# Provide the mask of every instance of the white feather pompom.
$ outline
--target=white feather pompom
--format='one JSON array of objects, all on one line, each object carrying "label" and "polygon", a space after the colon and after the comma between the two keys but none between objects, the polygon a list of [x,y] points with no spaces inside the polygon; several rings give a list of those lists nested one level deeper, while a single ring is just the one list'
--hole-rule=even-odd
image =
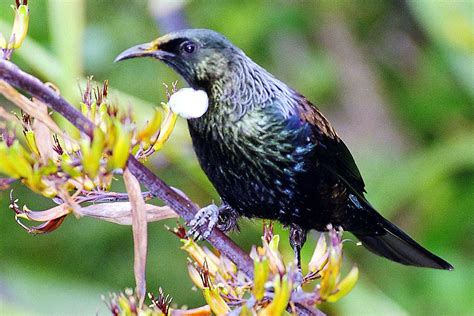
[{"label": "white feather pompom", "polygon": [[202,116],[207,111],[209,102],[208,98],[207,93],[202,90],[195,90],[191,88],[182,88],[172,95],[171,96],[168,103],[172,111],[184,118],[188,119],[193,118],[198,118]]}]

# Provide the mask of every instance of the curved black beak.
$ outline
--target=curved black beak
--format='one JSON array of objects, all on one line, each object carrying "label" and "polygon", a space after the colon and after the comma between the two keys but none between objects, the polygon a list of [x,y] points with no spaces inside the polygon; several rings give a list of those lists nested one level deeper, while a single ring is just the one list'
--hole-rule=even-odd
[{"label": "curved black beak", "polygon": [[174,56],[170,53],[165,51],[160,50],[157,41],[153,41],[153,42],[141,44],[132,47],[126,50],[121,53],[115,58],[114,62],[117,62],[128,59],[140,57],[153,57],[157,59],[162,59],[168,56]]}]

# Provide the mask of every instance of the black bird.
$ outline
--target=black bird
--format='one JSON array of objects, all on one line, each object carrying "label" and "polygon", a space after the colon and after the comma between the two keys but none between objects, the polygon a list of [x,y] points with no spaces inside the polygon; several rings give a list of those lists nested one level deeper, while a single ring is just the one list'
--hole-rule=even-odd
[{"label": "black bird", "polygon": [[213,205],[201,210],[193,223],[196,229],[203,226],[210,231],[219,219],[221,229],[228,230],[234,226],[239,216],[277,220],[290,227],[290,241],[300,265],[300,250],[306,239],[307,230],[325,231],[329,224],[351,232],[373,253],[406,265],[452,270],[452,265],[425,249],[397,227],[379,214],[364,197],[365,187],[363,180],[351,154],[328,121],[317,108],[304,97],[255,63],[221,34],[207,29],[189,29],[170,33],[150,43],[135,46],[118,55],[116,61],[132,58],[148,56],[162,61],[181,75],[192,88],[204,90],[209,96],[209,110],[200,118],[189,119],[188,123],[193,145],[201,166],[221,196],[222,204],[219,208]]}]

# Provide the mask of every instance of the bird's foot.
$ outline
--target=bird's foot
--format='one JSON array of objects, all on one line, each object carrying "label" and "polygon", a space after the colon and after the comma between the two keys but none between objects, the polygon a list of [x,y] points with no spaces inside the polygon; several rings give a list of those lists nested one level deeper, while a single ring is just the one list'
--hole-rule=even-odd
[{"label": "bird's foot", "polygon": [[194,217],[189,223],[190,228],[187,234],[188,237],[192,237],[197,240],[202,239],[200,238],[206,239],[211,233],[213,229],[219,221],[219,209],[216,205],[212,204],[205,207],[198,211]]},{"label": "bird's foot", "polygon": [[294,288],[298,290],[302,287],[304,279],[303,274],[301,268],[297,268],[297,269],[295,272],[294,278],[293,278],[295,285],[294,283]]},{"label": "bird's foot", "polygon": [[219,217],[218,221],[217,226],[222,232],[228,232],[234,230],[239,230],[239,227],[237,221],[239,217],[239,216],[238,212],[226,204],[222,204],[219,208]]},{"label": "bird's foot", "polygon": [[297,268],[295,272],[296,273],[295,277],[295,281],[297,288],[302,286],[303,281],[303,277],[301,263],[301,249],[306,241],[307,231],[299,226],[294,224],[290,225],[290,232],[289,236],[290,242],[295,254],[295,260]]}]

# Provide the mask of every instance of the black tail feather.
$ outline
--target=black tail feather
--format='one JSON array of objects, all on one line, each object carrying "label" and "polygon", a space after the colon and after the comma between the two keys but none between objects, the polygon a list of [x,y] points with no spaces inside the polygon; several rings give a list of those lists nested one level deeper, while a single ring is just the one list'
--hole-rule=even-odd
[{"label": "black tail feather", "polygon": [[383,221],[383,226],[386,233],[378,235],[368,235],[357,233],[354,234],[368,250],[378,255],[402,264],[423,267],[448,270],[454,270],[453,266],[444,260],[425,249],[410,237],[393,224],[386,220],[381,215],[379,219]]}]

